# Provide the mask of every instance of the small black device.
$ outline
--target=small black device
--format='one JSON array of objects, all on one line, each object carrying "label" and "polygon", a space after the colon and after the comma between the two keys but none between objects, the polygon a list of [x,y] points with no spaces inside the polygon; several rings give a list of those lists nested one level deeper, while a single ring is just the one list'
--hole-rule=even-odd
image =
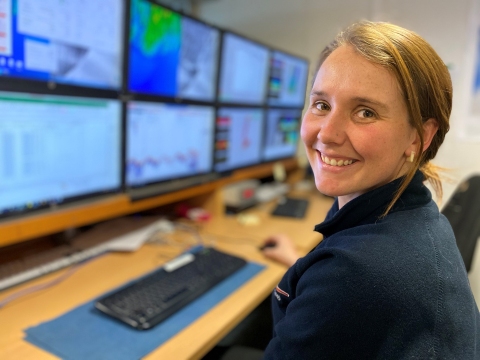
[{"label": "small black device", "polygon": [[277,205],[271,214],[275,216],[291,217],[296,218],[303,218],[307,210],[309,203],[307,199],[294,198],[288,197],[284,197],[279,200]]},{"label": "small black device", "polygon": [[277,244],[275,243],[268,243],[264,244],[260,246],[259,245],[259,250],[263,251],[264,250],[268,248],[273,248],[277,246]]},{"label": "small black device", "polygon": [[101,311],[135,328],[143,330],[151,328],[175,313],[244,266],[246,260],[206,247],[195,253],[186,253],[169,262],[161,268],[131,284],[96,301],[95,307]]}]

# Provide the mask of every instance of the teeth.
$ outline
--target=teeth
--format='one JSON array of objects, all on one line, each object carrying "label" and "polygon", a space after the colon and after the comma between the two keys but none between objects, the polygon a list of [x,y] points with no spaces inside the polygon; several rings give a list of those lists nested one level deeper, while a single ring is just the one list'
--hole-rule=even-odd
[{"label": "teeth", "polygon": [[353,163],[353,160],[341,160],[329,159],[327,156],[321,155],[322,161],[332,166],[345,166],[349,165]]}]

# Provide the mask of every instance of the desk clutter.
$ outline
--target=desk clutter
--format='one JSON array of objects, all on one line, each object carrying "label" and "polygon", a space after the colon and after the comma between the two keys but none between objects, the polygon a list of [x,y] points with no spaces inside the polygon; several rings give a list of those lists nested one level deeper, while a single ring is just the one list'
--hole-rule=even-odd
[{"label": "desk clutter", "polygon": [[[140,331],[101,312],[95,306],[96,300],[90,301],[54,319],[25,330],[26,335],[25,340],[63,359],[97,359],[95,358],[122,360],[142,358],[208,311],[225,298],[234,292],[243,284],[263,270],[264,266],[254,263],[246,263],[244,266],[184,307],[153,328],[146,331]],[[125,286],[132,285],[139,280],[135,280]],[[196,248],[193,253],[203,250]]]},{"label": "desk clutter", "polygon": [[273,200],[285,194],[289,191],[290,187],[288,184],[281,182],[273,182],[261,184],[259,180],[250,179],[233,184],[226,187],[223,190],[226,212],[230,214],[235,214],[259,204]]}]

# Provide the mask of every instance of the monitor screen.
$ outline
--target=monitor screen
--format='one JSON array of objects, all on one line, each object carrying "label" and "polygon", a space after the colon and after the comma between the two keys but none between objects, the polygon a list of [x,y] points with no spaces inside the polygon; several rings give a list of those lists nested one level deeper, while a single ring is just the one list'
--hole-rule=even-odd
[{"label": "monitor screen", "polygon": [[31,0],[0,1],[0,39],[0,76],[16,77],[34,80],[47,81],[106,89],[120,90],[122,81],[122,49],[124,0],[70,0],[66,1],[56,0],[45,1]]},{"label": "monitor screen", "polygon": [[213,102],[215,98],[219,40],[219,30],[200,22],[184,16],[145,0],[132,0],[130,22],[128,87],[130,92],[170,97]]},{"label": "monitor screen", "polygon": [[221,172],[235,169],[241,167],[261,163],[262,132],[264,120],[264,110],[255,108],[229,108],[225,107],[218,110],[216,122],[215,149],[215,170]]},{"label": "monitor screen", "polygon": [[308,62],[303,59],[274,50],[271,62],[268,102],[270,105],[304,107],[306,86],[308,75]]},{"label": "monitor screen", "polygon": [[88,98],[38,95],[8,92],[0,92],[0,112],[3,116],[0,125],[0,215],[9,215],[33,209],[55,205],[79,197],[118,190],[121,186],[121,101]]},{"label": "monitor screen", "polygon": [[296,154],[299,136],[299,129],[302,113],[300,109],[269,109],[267,113],[267,118],[265,138],[265,145],[263,151],[263,159],[267,161],[282,158],[291,157]]},{"label": "monitor screen", "polygon": [[225,32],[223,38],[219,91],[219,101],[225,103],[232,103],[258,105],[262,105],[265,101],[269,67],[269,48],[231,33]]},{"label": "monitor screen", "polygon": [[211,171],[213,158],[212,154],[214,125],[214,108],[209,106],[187,105],[143,102],[135,101],[127,104],[127,144],[126,167],[126,184],[133,187],[156,182],[197,175]]}]

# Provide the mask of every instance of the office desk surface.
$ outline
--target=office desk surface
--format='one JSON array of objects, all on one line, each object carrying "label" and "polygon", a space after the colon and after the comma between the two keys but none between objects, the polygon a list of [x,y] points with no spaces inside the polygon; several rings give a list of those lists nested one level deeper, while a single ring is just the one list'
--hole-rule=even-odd
[{"label": "office desk surface", "polygon": [[[147,356],[146,359],[199,359],[205,354],[224,336],[264,299],[269,295],[284,273],[286,268],[264,258],[257,248],[263,239],[274,233],[284,233],[292,237],[301,253],[306,253],[321,240],[321,236],[313,231],[313,226],[322,221],[333,201],[318,194],[309,194],[310,205],[305,219],[290,219],[268,215],[275,204],[264,204],[246,213],[259,217],[260,222],[256,225],[250,226],[241,225],[234,216],[218,216],[200,227],[200,232],[206,244],[212,244],[221,250],[267,265],[265,269],[251,280],[203,316]],[[0,309],[0,359],[55,359],[56,357],[24,341],[24,329],[52,319],[128,281],[153,270],[181,252],[181,248],[168,245],[147,244],[134,253],[115,253],[103,255],[82,266],[72,275],[62,282],[54,286],[20,298]],[[0,301],[18,291],[53,280],[70,269],[66,269],[48,275],[0,293]]]}]

